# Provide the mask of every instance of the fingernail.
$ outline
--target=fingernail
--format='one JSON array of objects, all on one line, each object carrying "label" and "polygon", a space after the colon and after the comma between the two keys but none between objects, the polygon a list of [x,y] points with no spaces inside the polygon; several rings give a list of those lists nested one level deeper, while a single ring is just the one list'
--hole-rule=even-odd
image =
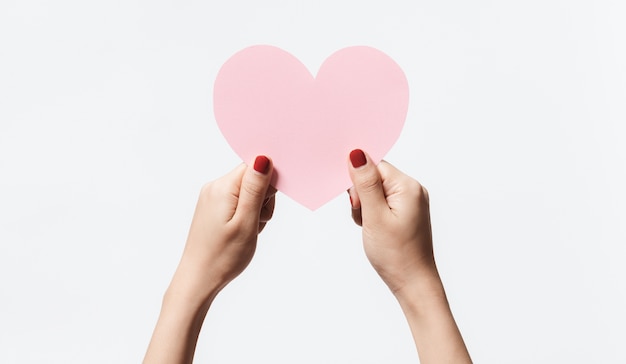
[{"label": "fingernail", "polygon": [[270,162],[268,158],[265,156],[261,155],[256,157],[253,168],[258,172],[266,175],[269,169]]},{"label": "fingernail", "polygon": [[359,149],[354,149],[350,154],[350,160],[354,168],[357,168],[362,166],[366,164],[367,161],[365,155],[363,151]]}]

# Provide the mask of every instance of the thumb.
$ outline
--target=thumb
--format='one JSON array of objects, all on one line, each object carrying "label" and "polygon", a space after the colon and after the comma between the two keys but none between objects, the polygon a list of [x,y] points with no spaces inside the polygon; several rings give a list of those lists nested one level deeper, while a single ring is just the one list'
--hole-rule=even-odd
[{"label": "thumb", "polygon": [[384,194],[381,176],[378,169],[369,157],[369,156],[359,149],[355,149],[350,154],[350,165],[349,172],[360,201],[363,219],[376,218],[389,208]]},{"label": "thumb", "polygon": [[241,217],[245,219],[251,215],[258,218],[269,187],[273,168],[271,160],[265,156],[261,155],[257,156],[252,166],[248,166],[242,180],[239,194],[238,203],[235,215],[242,215]]}]

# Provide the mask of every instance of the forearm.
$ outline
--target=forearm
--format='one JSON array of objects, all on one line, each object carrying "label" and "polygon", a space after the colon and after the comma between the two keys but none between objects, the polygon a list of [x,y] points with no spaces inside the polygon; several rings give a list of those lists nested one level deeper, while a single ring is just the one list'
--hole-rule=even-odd
[{"label": "forearm", "polygon": [[193,280],[189,279],[183,268],[180,266],[164,296],[160,315],[144,360],[144,364],[163,363],[192,363],[197,341],[204,319],[211,304],[219,290],[219,286],[201,289],[194,287]]},{"label": "forearm", "polygon": [[471,363],[470,357],[449,306],[442,283],[436,270],[431,270],[395,293],[409,324],[420,359],[421,364],[448,363]]}]

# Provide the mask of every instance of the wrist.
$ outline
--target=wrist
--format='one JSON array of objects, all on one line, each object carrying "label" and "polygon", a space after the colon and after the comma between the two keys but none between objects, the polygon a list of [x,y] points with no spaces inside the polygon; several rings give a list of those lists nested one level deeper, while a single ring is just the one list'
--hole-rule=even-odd
[{"label": "wrist", "polygon": [[424,314],[440,307],[448,307],[447,299],[443,285],[437,270],[433,269],[425,270],[416,275],[413,279],[407,281],[404,285],[393,292],[404,312],[419,315]]},{"label": "wrist", "polygon": [[211,303],[216,296],[226,284],[217,279],[210,279],[212,275],[205,272],[200,272],[198,267],[183,260],[178,267],[164,296],[164,304],[183,306],[189,309],[196,310]]},{"label": "wrist", "polygon": [[166,292],[163,297],[161,312],[161,318],[170,321],[176,325],[181,325],[187,328],[185,331],[190,330],[195,332],[195,327],[201,326],[212,302],[214,297],[207,300],[197,300],[181,292],[174,290],[170,287]]}]

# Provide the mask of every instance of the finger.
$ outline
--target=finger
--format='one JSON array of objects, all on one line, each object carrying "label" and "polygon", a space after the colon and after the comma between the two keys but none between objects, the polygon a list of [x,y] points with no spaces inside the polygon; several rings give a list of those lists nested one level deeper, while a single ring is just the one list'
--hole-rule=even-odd
[{"label": "finger", "polygon": [[267,192],[261,208],[260,217],[260,222],[266,222],[270,220],[273,215],[274,208],[275,204],[275,195],[277,191],[272,185],[270,185]]},{"label": "finger", "polygon": [[351,212],[352,218],[357,225],[362,226],[362,218],[361,213],[360,200],[356,191],[354,187],[350,187],[347,191],[349,195],[351,207]]},{"label": "finger", "polygon": [[355,149],[350,154],[350,164],[349,171],[356,193],[359,197],[362,217],[365,220],[370,219],[378,219],[380,215],[389,209],[383,189],[381,176],[378,169],[371,160],[368,155],[359,149]]},{"label": "finger", "polygon": [[265,199],[263,204],[265,205],[267,201],[277,193],[277,191],[275,187],[271,185],[270,185],[267,190],[265,197]]},{"label": "finger", "polygon": [[272,171],[272,164],[270,159],[262,155],[257,156],[253,164],[248,166],[242,179],[237,208],[235,213],[235,217],[239,217],[245,219],[258,219],[269,188]]},{"label": "finger", "polygon": [[198,201],[198,208],[211,209],[222,212],[219,216],[226,222],[230,221],[233,217],[235,213],[237,205],[241,182],[246,170],[246,165],[242,163],[227,174],[211,182],[207,183],[202,187]]},{"label": "finger", "polygon": [[407,197],[413,200],[424,202],[427,206],[429,199],[428,192],[425,187],[421,185],[418,181],[405,174],[389,163],[383,160],[379,163],[378,167],[383,183],[383,190],[390,208],[392,211],[397,206],[401,206],[405,204]]},{"label": "finger", "polygon": [[258,234],[260,234],[263,230],[267,223],[265,222],[261,222],[260,224],[259,222]]},{"label": "finger", "polygon": [[273,194],[272,196],[266,199],[265,200],[260,213],[260,222],[267,222],[272,218],[274,210],[275,202],[275,197]]},{"label": "finger", "polygon": [[265,199],[262,206],[259,219],[258,234],[260,234],[264,229],[268,221],[272,218],[274,210],[275,200],[275,195],[277,191],[274,187],[270,185],[266,194],[267,197]]},{"label": "finger", "polygon": [[350,200],[351,208],[354,209],[360,209],[361,206],[360,199],[356,190],[354,186],[352,186],[347,190]]}]

